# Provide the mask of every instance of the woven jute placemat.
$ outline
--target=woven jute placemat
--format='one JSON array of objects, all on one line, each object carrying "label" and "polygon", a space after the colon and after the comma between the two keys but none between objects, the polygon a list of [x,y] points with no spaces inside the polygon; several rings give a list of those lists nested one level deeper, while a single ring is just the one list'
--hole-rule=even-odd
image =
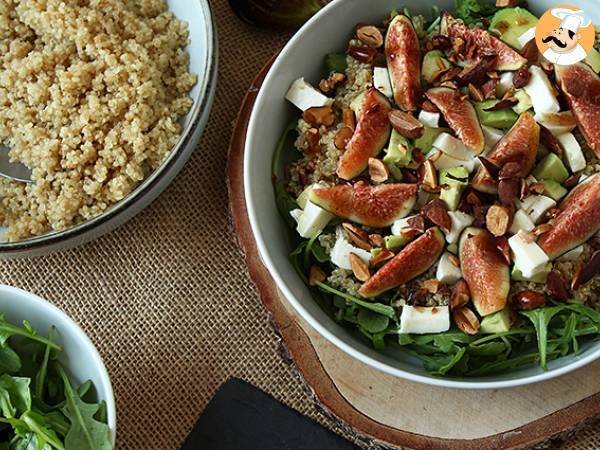
[{"label": "woven jute placemat", "polygon": [[[167,190],[146,210],[121,228],[94,242],[74,250],[29,260],[0,261],[0,282],[29,290],[52,301],[73,317],[91,337],[106,362],[115,389],[118,411],[118,430],[117,445],[118,449],[162,450],[178,448],[218,386],[231,376],[246,379],[280,400],[337,432],[358,442],[358,438],[337,421],[322,411],[281,351],[281,345],[246,271],[242,254],[237,248],[229,217],[225,176],[228,142],[239,105],[253,77],[275,50],[285,42],[289,35],[259,31],[241,23],[230,10],[226,0],[211,1],[219,33],[220,57],[219,80],[215,105],[204,136],[187,166]],[[599,426],[578,432],[565,448],[582,449],[600,448]]]}]

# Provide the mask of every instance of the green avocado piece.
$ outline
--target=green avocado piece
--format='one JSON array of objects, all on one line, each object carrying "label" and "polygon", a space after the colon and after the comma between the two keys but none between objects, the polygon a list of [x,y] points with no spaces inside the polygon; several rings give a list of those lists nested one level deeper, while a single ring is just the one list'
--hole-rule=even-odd
[{"label": "green avocado piece", "polygon": [[523,88],[516,90],[514,95],[515,99],[517,99],[519,103],[512,108],[515,113],[520,115],[522,113],[532,108],[533,104],[531,98]]},{"label": "green avocado piece", "polygon": [[511,279],[515,281],[529,281],[537,283],[545,283],[547,277],[549,273],[552,269],[552,264],[548,263],[544,269],[544,270],[540,272],[533,277],[529,279],[525,278],[520,270],[514,265],[511,274]]},{"label": "green avocado piece", "polygon": [[458,245],[455,243],[447,246],[447,250],[451,253],[455,255],[458,255]]},{"label": "green avocado piece", "polygon": [[408,244],[412,239],[405,235],[401,235],[399,236],[395,235],[391,235],[384,238],[386,247],[389,250],[398,250],[402,248]]},{"label": "green avocado piece", "polygon": [[532,175],[537,179],[551,179],[557,181],[558,183],[562,183],[569,177],[569,173],[560,158],[554,153],[549,153],[535,168]]},{"label": "green avocado piece", "polygon": [[486,111],[486,109],[497,104],[499,100],[492,99],[481,102],[475,103],[475,107],[481,124],[497,128],[510,128],[518,120],[518,116],[510,107],[495,111]]},{"label": "green avocado piece", "polygon": [[568,192],[566,188],[556,181],[552,179],[545,179],[540,181],[544,184],[543,195],[547,196],[551,198],[557,202],[565,196]]},{"label": "green avocado piece", "polygon": [[447,129],[441,128],[433,128],[428,126],[424,126],[424,132],[422,136],[414,141],[414,146],[424,151],[424,152],[428,152],[432,147],[435,140],[442,132],[447,131]]},{"label": "green avocado piece", "polygon": [[422,71],[421,71],[423,82],[427,84],[432,84],[434,81],[434,75],[441,70],[438,64],[438,60],[442,62],[442,64],[445,69],[449,69],[452,65],[445,57],[444,53],[439,50],[432,50],[425,54],[423,60],[422,67]]},{"label": "green avocado piece", "polygon": [[350,107],[354,112],[357,118],[358,118],[360,110],[364,97],[365,94],[366,93],[362,92],[356,96],[350,103]]},{"label": "green avocado piece", "polygon": [[511,311],[508,307],[489,315],[484,317],[481,322],[480,329],[480,333],[487,334],[493,334],[505,332],[509,331],[513,322],[512,317]]},{"label": "green avocado piece", "polygon": [[519,41],[519,37],[531,28],[536,26],[538,22],[538,18],[524,8],[516,7],[514,8],[504,8],[495,13],[490,22],[489,31],[499,36],[502,41],[519,51],[523,49]]},{"label": "green avocado piece", "polygon": [[439,182],[442,187],[440,194],[440,198],[445,201],[450,211],[455,211],[458,207],[463,190],[467,186],[469,174],[467,169],[464,166],[454,167],[455,168],[443,169],[440,171]]},{"label": "green avocado piece", "polygon": [[409,140],[400,134],[395,130],[392,131],[386,154],[383,159],[384,163],[389,166],[392,164],[398,167],[405,167],[412,161],[412,146]]},{"label": "green avocado piece", "polygon": [[599,52],[594,48],[592,48],[590,52],[588,54],[585,60],[585,61],[596,73],[600,73],[600,52]]}]

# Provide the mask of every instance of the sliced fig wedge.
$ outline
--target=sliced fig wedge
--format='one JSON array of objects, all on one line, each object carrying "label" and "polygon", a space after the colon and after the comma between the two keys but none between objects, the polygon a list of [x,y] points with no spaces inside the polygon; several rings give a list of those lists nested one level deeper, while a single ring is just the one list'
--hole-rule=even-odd
[{"label": "sliced fig wedge", "polygon": [[406,111],[415,111],[418,107],[421,90],[421,59],[419,39],[409,18],[403,15],[398,15],[390,22],[385,42],[385,53],[395,102],[400,108]]},{"label": "sliced fig wedge", "polygon": [[413,209],[418,193],[418,184],[385,184],[377,186],[372,186],[362,182],[358,182],[353,185],[337,185],[330,188],[316,188],[311,191],[310,200],[338,217],[350,220],[357,223],[375,228],[381,228],[389,226],[395,221],[406,216]]},{"label": "sliced fig wedge", "polygon": [[[485,55],[496,55],[496,59],[494,63],[493,69],[502,71],[507,70],[519,70],[528,60],[509,46],[485,30],[478,28],[469,28],[446,12],[442,17],[441,30],[442,34],[446,35],[453,41],[460,39],[465,43],[466,54],[473,55],[473,59],[480,59]],[[473,47],[475,51],[468,51]]]},{"label": "sliced fig wedge", "polygon": [[475,109],[468,99],[468,96],[463,95],[459,90],[446,87],[435,87],[427,91],[426,95],[433,104],[440,110],[450,127],[463,142],[475,152],[479,154],[484,150],[485,144],[485,138]]},{"label": "sliced fig wedge", "polygon": [[541,235],[538,244],[552,260],[553,259],[586,242],[589,238],[600,230],[600,174],[596,174],[586,180],[578,186],[563,200],[559,206],[560,211],[550,222],[551,227],[549,231]]},{"label": "sliced fig wedge", "polygon": [[[533,168],[540,139],[540,128],[532,115],[528,112],[524,112],[509,131],[494,147],[487,156],[487,159],[499,167],[503,167],[507,163],[513,162],[518,164],[520,168],[519,173],[514,175],[521,177],[526,177]],[[496,181],[492,179],[487,171],[480,167],[472,182],[472,187],[476,190],[486,193],[494,194],[498,192],[498,187]]]},{"label": "sliced fig wedge", "polygon": [[555,70],[557,77],[560,81],[560,86],[566,97],[570,107],[574,115],[578,126],[585,138],[589,146],[600,156],[600,118],[600,77],[587,65],[581,63],[567,66],[556,65]]},{"label": "sliced fig wedge", "polygon": [[340,178],[350,180],[356,177],[367,168],[369,158],[376,157],[388,141],[391,131],[391,125],[388,118],[391,106],[387,98],[376,89],[370,88],[365,92],[359,113],[357,126],[338,163],[337,173]]},{"label": "sliced fig wedge", "polygon": [[494,237],[486,230],[470,227],[463,232],[459,247],[460,259],[463,276],[469,287],[473,303],[479,314],[485,316],[501,310],[506,306],[510,288],[510,280],[509,267],[504,256],[498,249]]},{"label": "sliced fig wedge", "polygon": [[429,229],[421,236],[409,244],[392,259],[380,269],[360,288],[359,292],[362,296],[370,298],[378,295],[389,290],[402,285],[425,272],[440,258],[445,246],[445,239],[443,234],[437,227]]}]

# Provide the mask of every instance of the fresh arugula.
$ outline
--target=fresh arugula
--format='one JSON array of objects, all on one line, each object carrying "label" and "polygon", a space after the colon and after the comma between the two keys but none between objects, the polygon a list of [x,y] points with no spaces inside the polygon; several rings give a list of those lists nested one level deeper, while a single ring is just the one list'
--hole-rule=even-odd
[{"label": "fresh arugula", "polygon": [[484,0],[455,0],[455,10],[454,15],[458,18],[462,19],[468,26],[479,21],[483,18],[489,19],[497,10],[494,3]]}]

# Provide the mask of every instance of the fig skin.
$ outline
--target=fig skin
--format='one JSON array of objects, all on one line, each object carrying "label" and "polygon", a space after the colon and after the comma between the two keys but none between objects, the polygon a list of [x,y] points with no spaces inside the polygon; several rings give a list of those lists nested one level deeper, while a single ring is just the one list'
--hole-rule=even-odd
[{"label": "fig skin", "polygon": [[389,290],[402,285],[424,273],[434,264],[438,261],[445,247],[445,239],[443,234],[438,227],[434,227],[429,229],[421,236],[409,244],[403,249],[380,269],[360,288],[359,293],[363,296],[369,298],[375,297]]},{"label": "fig skin", "polygon": [[560,212],[550,221],[551,229],[539,237],[538,244],[550,258],[554,259],[584,243],[600,230],[600,174],[596,174],[578,185],[559,205]]},{"label": "fig skin", "polygon": [[[528,112],[524,112],[509,131],[494,147],[486,157],[497,166],[501,168],[506,164],[510,162],[517,162],[521,168],[520,172],[516,176],[525,178],[533,169],[540,140],[540,127],[536,122],[532,114]],[[481,166],[472,181],[472,186],[475,190],[486,193],[493,194],[498,193],[498,189],[497,182],[490,177]]]},{"label": "fig skin", "polygon": [[369,185],[363,182],[358,182],[353,185],[338,185],[328,188],[316,188],[311,191],[310,200],[324,209],[337,216],[367,226],[375,228],[383,228],[391,225],[395,221],[406,216],[414,207],[419,189],[417,184],[398,183],[394,184],[384,184],[376,186]]},{"label": "fig skin", "polygon": [[498,249],[494,237],[487,230],[471,227],[466,229],[461,237],[459,249],[462,273],[471,293],[471,299],[477,311],[482,317],[504,309],[506,305],[510,289],[510,278],[509,267],[504,256]]},{"label": "fig skin", "polygon": [[390,23],[385,41],[385,53],[395,102],[403,111],[414,111],[418,108],[421,91],[421,56],[419,40],[410,19],[402,15],[398,15]]},{"label": "fig skin", "polygon": [[570,108],[574,116],[578,126],[585,138],[589,146],[600,156],[600,122],[597,117],[600,117],[600,77],[589,67],[583,63],[567,66],[555,65],[556,76],[560,81],[560,86],[566,97]]},{"label": "fig skin", "polygon": [[387,143],[391,133],[391,125],[388,118],[391,107],[390,103],[386,97],[376,89],[370,87],[365,93],[361,107],[356,128],[352,136],[338,162],[337,173],[339,177],[345,180],[350,180],[358,176],[367,168],[369,158],[376,157]]},{"label": "fig skin", "polygon": [[463,142],[477,154],[483,153],[485,145],[485,140],[481,126],[475,109],[466,96],[458,90],[447,87],[437,87],[429,89],[426,93],[426,97],[440,110],[450,127]]}]

